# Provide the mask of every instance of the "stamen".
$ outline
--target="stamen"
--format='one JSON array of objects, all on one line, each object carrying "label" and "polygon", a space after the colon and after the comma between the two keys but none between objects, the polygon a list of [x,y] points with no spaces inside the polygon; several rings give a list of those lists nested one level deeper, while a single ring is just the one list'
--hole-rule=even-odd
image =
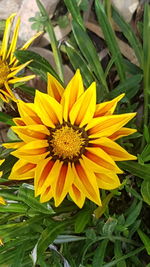
[{"label": "stamen", "polygon": [[50,154],[54,159],[59,159],[64,161],[66,160],[71,162],[76,160],[79,159],[84,150],[85,146],[87,146],[88,142],[84,129],[81,129],[75,126],[69,125],[68,127],[68,123],[63,123],[65,124],[60,125],[54,129],[50,130],[49,144]]}]

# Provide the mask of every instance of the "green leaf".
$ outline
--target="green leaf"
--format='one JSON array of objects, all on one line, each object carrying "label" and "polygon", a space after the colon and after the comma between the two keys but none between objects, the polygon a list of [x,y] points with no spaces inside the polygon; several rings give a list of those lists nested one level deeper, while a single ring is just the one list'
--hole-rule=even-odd
[{"label": "green leaf", "polygon": [[127,79],[123,82],[120,84],[109,93],[108,97],[110,98],[114,98],[120,94],[123,93],[125,93],[126,98],[129,99],[133,98],[137,93],[140,88],[140,82],[142,81],[143,75],[138,74],[136,75],[135,75]]},{"label": "green leaf", "polygon": [[143,181],[143,182],[141,186],[141,193],[145,202],[149,205],[150,205],[150,180],[147,180]]},{"label": "green leaf", "polygon": [[12,117],[0,111],[0,122],[3,122],[7,124],[13,126],[11,125],[15,125],[13,121],[12,122]]},{"label": "green leaf", "polygon": [[150,144],[149,144],[147,145],[146,145],[140,156],[140,158],[144,161],[142,162],[146,162],[150,161]]},{"label": "green leaf", "polygon": [[25,250],[25,246],[29,245],[26,243],[27,244],[23,244],[16,249],[15,252],[14,258],[12,263],[11,266],[12,267],[22,267],[22,264],[24,256]]},{"label": "green leaf", "polygon": [[142,201],[140,201],[137,206],[133,209],[132,210],[130,214],[129,214],[127,218],[124,226],[127,227],[128,227],[134,223],[138,217],[141,211],[142,207]]},{"label": "green leaf", "polygon": [[38,255],[42,255],[51,243],[56,239],[58,235],[64,231],[65,226],[69,225],[68,224],[68,222],[59,222],[61,223],[55,222],[51,222],[51,224],[43,231],[39,240],[38,243],[37,249]]},{"label": "green leaf", "polygon": [[88,67],[87,62],[86,62],[78,51],[75,51],[77,50],[70,45],[71,44],[66,43],[66,45],[65,49],[70,61],[73,66],[73,67],[75,70],[79,68],[81,72],[84,82],[84,83],[86,87],[90,86],[90,85],[94,80],[95,79],[92,73]]},{"label": "green leaf", "polygon": [[122,16],[113,8],[112,11],[113,11],[112,14],[113,18],[116,23],[121,29],[125,37],[126,37],[130,44],[133,49],[134,50],[140,65],[142,65],[142,63],[143,51],[142,46],[139,40],[138,40],[129,23],[126,23]]},{"label": "green leaf", "polygon": [[34,190],[29,189],[27,184],[23,184],[19,189],[19,195],[18,195],[20,200],[22,201],[30,207],[35,210],[39,212],[38,213],[51,214],[55,213],[54,212],[50,206],[49,204],[44,204],[40,203],[38,198],[35,198],[34,194]]},{"label": "green leaf", "polygon": [[[95,74],[97,78],[101,85],[101,90],[100,94],[101,98],[102,99],[105,94],[108,93],[108,89],[107,84],[105,77],[105,75],[100,62],[98,55],[94,46],[86,31],[75,21],[72,22],[73,31],[76,41],[83,55],[89,64],[91,69]],[[86,45],[86,50],[85,47],[85,43]]]},{"label": "green leaf", "polygon": [[[114,250],[115,258],[116,260],[123,256],[123,254],[121,246],[121,241],[116,240],[114,244]],[[125,260],[120,261],[122,262],[117,263],[116,267],[126,267],[126,263]]]},{"label": "green leaf", "polygon": [[28,208],[27,206],[23,204],[15,203],[9,204],[9,203],[6,205],[0,205],[0,214],[1,212],[8,213],[6,212],[12,213],[10,212],[15,213],[26,213],[28,209]]},{"label": "green leaf", "polygon": [[54,241],[55,244],[62,244],[70,242],[74,242],[84,240],[86,239],[86,237],[71,235],[58,235],[56,239]]},{"label": "green leaf", "polygon": [[109,240],[106,239],[106,240],[101,241],[100,244],[95,251],[94,254],[92,265],[92,267],[99,267],[103,266],[103,263],[106,252],[106,250]]},{"label": "green leaf", "polygon": [[85,227],[89,222],[91,218],[91,212],[88,210],[83,210],[79,212],[75,221],[75,233],[79,233],[83,232]]},{"label": "green leaf", "polygon": [[68,0],[64,0],[65,4],[67,8],[70,12],[74,21],[75,21],[79,24],[84,28],[82,17],[81,18],[79,7],[78,8],[77,3],[76,1]]},{"label": "green leaf", "polygon": [[109,217],[111,218],[108,218],[108,219],[104,225],[102,229],[103,234],[107,236],[111,236],[116,227],[117,223],[117,220],[113,218]]},{"label": "green leaf", "polygon": [[47,72],[48,72],[54,76],[55,78],[61,82],[56,72],[55,71],[49,63],[44,57],[42,57],[38,54],[32,51],[23,51],[19,50],[15,52],[16,59],[17,58],[21,63],[25,63],[30,60],[34,60],[30,63],[29,67],[37,74],[41,76],[41,78],[47,81]]},{"label": "green leaf", "polygon": [[120,168],[121,168],[129,172],[133,175],[139,177],[143,179],[149,179],[150,175],[149,177],[150,171],[150,164],[148,164],[140,165],[139,163],[135,162],[119,162],[118,164]]},{"label": "green leaf", "polygon": [[150,238],[143,232],[139,229],[137,231],[144,245],[146,250],[147,250],[148,255],[150,255]]},{"label": "green leaf", "polygon": [[95,7],[98,20],[99,23],[104,35],[105,39],[105,40],[112,55],[115,59],[114,61],[121,81],[124,81],[125,77],[125,72],[123,58],[121,54],[120,49],[117,42],[115,34],[110,23],[106,14],[103,6],[100,2],[99,0],[95,0]]}]

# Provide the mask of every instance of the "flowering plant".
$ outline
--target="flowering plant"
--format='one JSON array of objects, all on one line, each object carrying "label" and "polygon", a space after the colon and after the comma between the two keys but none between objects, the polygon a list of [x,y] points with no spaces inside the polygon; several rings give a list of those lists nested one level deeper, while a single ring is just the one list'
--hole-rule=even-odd
[{"label": "flowering plant", "polygon": [[[150,85],[149,73],[147,69],[149,65],[149,52],[147,48],[150,41],[146,35],[149,30],[150,20],[150,8],[146,3],[144,12],[143,49],[139,40],[131,28],[114,9],[110,18],[111,8],[107,1],[106,6],[95,0],[95,13],[103,33],[110,58],[106,68],[102,65],[92,40],[88,35],[80,11],[80,4],[71,0],[63,0],[72,17],[73,38],[69,39],[59,47],[51,21],[42,3],[36,0],[40,11],[38,26],[48,32],[56,66],[55,70],[47,60],[36,53],[31,51],[26,51],[36,38],[42,35],[41,31],[33,37],[21,48],[17,47],[20,18],[17,19],[12,36],[10,33],[13,20],[16,15],[12,14],[6,21],[5,28],[0,49],[0,90],[1,106],[0,119],[3,124],[9,126],[6,140],[1,142],[0,159],[0,252],[0,264],[10,266],[119,266],[121,262],[125,266],[137,266],[147,263],[143,256],[140,260],[139,253],[144,250],[149,254],[149,247],[148,226],[139,220],[139,214],[150,201],[149,190],[150,186],[149,177],[150,164],[149,126],[148,114],[149,102],[148,89]],[[111,23],[112,18],[118,23],[123,33],[134,50],[138,61],[137,66],[124,58]],[[144,83],[144,123],[139,126],[139,133],[136,129],[137,100],[141,92],[141,84],[142,78]],[[64,69],[61,48],[74,69],[74,73],[68,84],[64,79]],[[44,80],[47,86],[46,91],[36,89],[25,83],[38,75],[40,79]],[[31,76],[21,72],[27,67],[32,71]],[[115,70],[115,79],[110,79]]]}]

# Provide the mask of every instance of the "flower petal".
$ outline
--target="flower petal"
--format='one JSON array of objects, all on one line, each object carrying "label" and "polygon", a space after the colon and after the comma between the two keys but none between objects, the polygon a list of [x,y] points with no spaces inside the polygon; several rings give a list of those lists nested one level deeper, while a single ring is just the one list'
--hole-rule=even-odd
[{"label": "flower petal", "polygon": [[17,104],[18,104],[18,108],[20,115],[22,118],[22,119],[26,125],[39,124],[43,124],[41,120],[37,114],[37,108],[35,104],[31,103],[26,103],[20,100],[19,100]]},{"label": "flower petal", "polygon": [[40,198],[40,202],[43,203],[49,201],[53,196],[51,186],[50,186],[46,188],[45,192],[41,194]]},{"label": "flower petal", "polygon": [[137,114],[135,113],[126,113],[128,114],[114,115],[106,116],[98,118],[95,118],[90,121],[86,127],[85,130],[89,132],[89,135],[93,138],[103,137],[103,136],[107,137],[111,135],[117,131],[129,121]]},{"label": "flower petal", "polygon": [[45,158],[49,153],[49,151],[47,151],[48,144],[47,140],[37,140],[28,143],[23,146],[15,151],[11,152],[11,154],[18,158],[23,159],[29,162],[33,163],[37,163],[41,160]]},{"label": "flower petal", "polygon": [[60,171],[58,178],[59,179],[56,179],[52,185],[52,189],[56,207],[60,205],[60,204],[63,200],[69,191],[72,184],[74,180],[74,174],[72,170],[71,164],[69,162],[67,166],[67,164],[63,164]]},{"label": "flower petal", "polygon": [[[86,147],[87,151],[85,152],[85,156],[89,159],[95,163],[97,164],[95,165],[102,167],[106,169],[106,171],[110,171],[118,173],[123,173],[123,171],[119,169],[119,168],[114,161],[105,151],[98,147]],[[102,171],[100,170],[99,170],[100,172]]]},{"label": "flower petal", "polygon": [[96,106],[96,84],[94,81],[89,88],[83,93],[75,103],[72,108],[69,115],[70,120],[72,124],[78,125],[81,127],[82,127],[88,123],[92,118],[94,114]]},{"label": "flower petal", "polygon": [[75,176],[74,184],[78,189],[80,191],[88,198],[94,202],[98,205],[102,205],[101,204],[100,196],[96,179],[94,172],[90,170],[87,171],[86,167],[84,164],[83,160],[80,160],[80,163],[73,165],[73,169]]},{"label": "flower petal", "polygon": [[9,65],[11,65],[11,62],[14,57],[14,53],[16,49],[16,47],[18,36],[20,24],[20,17],[18,17],[14,30],[13,35],[11,41],[11,42],[8,53],[7,52],[7,56],[6,58],[10,57],[9,58]]},{"label": "flower petal", "polygon": [[64,92],[64,88],[62,86],[54,76],[52,76],[49,72],[48,74],[48,82],[47,91],[48,95],[54,98],[59,102],[61,101],[62,96]]},{"label": "flower petal", "polygon": [[35,170],[36,164],[33,164],[28,162],[24,160],[21,160],[21,159],[17,161],[14,165],[12,169],[11,173],[9,177],[9,179],[14,180],[22,180],[34,178],[35,172]]},{"label": "flower petal", "polygon": [[110,136],[109,137],[110,139],[115,140],[116,140],[122,137],[130,135],[138,131],[136,129],[132,129],[123,127],[122,128],[115,132]]},{"label": "flower petal", "polygon": [[102,116],[111,115],[113,114],[118,102],[126,95],[124,93],[122,94],[110,101],[109,101],[102,103],[96,105],[96,110],[94,114],[94,117],[98,117]]},{"label": "flower petal", "polygon": [[[0,196],[0,205],[6,205],[6,202],[3,197]],[[0,240],[0,246],[1,244],[1,238]]]},{"label": "flower petal", "polygon": [[26,143],[22,142],[19,141],[17,142],[4,143],[2,144],[5,148],[9,149],[13,148],[11,149],[16,149],[21,147]]},{"label": "flower petal", "polygon": [[2,56],[2,60],[6,60],[5,59],[7,55],[8,41],[9,41],[10,33],[12,22],[13,18],[17,15],[14,13],[6,20],[5,29],[3,36],[2,44],[1,45],[0,56]]},{"label": "flower petal", "polygon": [[12,79],[8,80],[8,83],[11,84],[20,83],[28,81],[35,78],[35,75],[27,75],[29,76],[19,77],[14,76]]},{"label": "flower petal", "polygon": [[119,187],[120,185],[120,181],[118,177],[115,173],[111,173],[107,172],[108,173],[103,174],[105,173],[95,173],[97,179],[97,183],[99,188],[107,190],[111,190]]},{"label": "flower petal", "polygon": [[78,69],[73,77],[67,86],[62,97],[61,104],[62,102],[63,108],[63,117],[66,122],[68,119],[69,113],[72,107],[79,97],[84,91],[82,78],[80,73],[79,69]]},{"label": "flower petal", "polygon": [[92,144],[94,144],[102,149],[115,161],[120,161],[131,160],[135,160],[138,159],[134,156],[130,154],[123,148],[118,144],[108,138],[104,137],[102,137],[102,138],[94,140],[91,141]]},{"label": "flower petal", "polygon": [[43,193],[43,195],[46,190],[51,184],[51,180],[50,173],[52,168],[54,164],[54,161],[51,160],[51,157],[47,157],[49,158],[44,159],[39,162],[38,162],[35,172],[34,186],[35,190],[35,196],[38,196],[40,194],[41,190],[41,189],[43,185],[46,180],[48,181],[47,185],[44,188]]},{"label": "flower petal", "polygon": [[79,208],[82,208],[84,204],[85,200],[85,198],[84,194],[80,191],[79,190],[73,183],[69,190],[69,194],[72,199],[76,204]]},{"label": "flower petal", "polygon": [[35,100],[34,104],[38,107],[38,111],[37,112],[39,116],[45,125],[49,126],[50,127],[54,128],[56,124],[61,123],[62,123],[62,106],[52,97],[48,95],[37,90],[36,93]]},{"label": "flower petal", "polygon": [[44,139],[50,134],[48,128],[43,125],[38,124],[36,125],[20,126],[21,127],[17,126],[12,126],[11,128],[19,137],[21,139],[25,142],[28,143],[26,142],[34,141],[36,139]]}]

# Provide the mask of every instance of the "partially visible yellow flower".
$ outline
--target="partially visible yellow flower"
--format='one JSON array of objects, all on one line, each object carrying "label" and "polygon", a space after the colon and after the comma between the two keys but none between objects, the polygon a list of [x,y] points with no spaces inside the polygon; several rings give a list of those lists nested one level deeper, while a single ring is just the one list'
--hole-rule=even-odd
[{"label": "partially visible yellow flower", "polygon": [[17,149],[11,153],[19,159],[15,164],[10,175],[9,179],[21,180],[34,178],[35,196],[40,195],[40,201],[45,202],[54,197],[55,206],[59,206],[68,193],[73,201],[81,208],[83,205],[86,197],[100,206],[101,204],[99,188],[110,190],[120,186],[120,182],[117,175],[123,171],[116,165],[115,161],[135,160],[137,158],[129,153],[113,140],[133,133],[137,130],[122,127],[135,116],[135,113],[129,113],[116,115],[113,114],[118,102],[125,95],[123,94],[110,101],[96,105],[96,85],[94,81],[86,91],[84,90],[82,78],[78,69],[77,72],[67,86],[65,90],[54,77],[48,74],[48,94],[46,94],[36,91],[34,103],[24,103],[21,99],[18,103],[18,109],[21,117],[13,119],[17,126],[11,128],[19,137],[23,141],[18,143],[4,144],[5,147]]},{"label": "partially visible yellow flower", "polygon": [[0,204],[5,205],[6,205],[6,202],[3,197],[0,196]]},{"label": "partially visible yellow flower", "polygon": [[1,238],[0,239],[0,246],[3,246],[4,244]]},{"label": "partially visible yellow flower", "polygon": [[[14,101],[16,101],[15,97],[11,89],[10,85],[12,85],[18,82],[24,82],[29,80],[35,77],[34,75],[30,75],[25,77],[19,77],[17,76],[20,71],[28,65],[31,61],[29,61],[24,64],[19,65],[18,63],[20,63],[18,61],[14,55],[16,48],[18,35],[20,23],[20,18],[18,18],[15,27],[12,37],[11,42],[10,40],[10,34],[12,23],[13,20],[16,15],[17,14],[13,14],[6,20],[6,24],[4,33],[3,38],[0,49],[0,97],[3,101],[7,102],[11,99]],[[34,39],[38,37],[41,33],[38,33],[28,41],[27,41],[21,49],[22,50],[26,50],[29,46],[34,40]]]}]

